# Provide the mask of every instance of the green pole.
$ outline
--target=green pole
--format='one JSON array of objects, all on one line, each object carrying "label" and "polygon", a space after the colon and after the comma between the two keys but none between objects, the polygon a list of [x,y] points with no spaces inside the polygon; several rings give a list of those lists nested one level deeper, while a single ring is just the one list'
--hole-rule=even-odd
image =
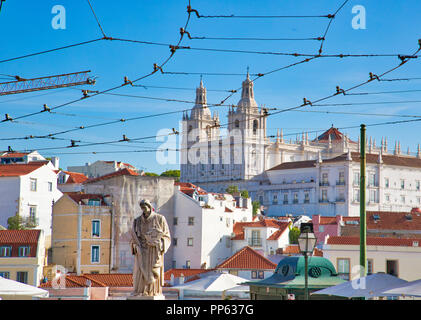
[{"label": "green pole", "polygon": [[367,263],[366,252],[366,126],[363,124],[361,124],[360,133],[361,138],[360,139],[360,265],[361,267],[360,272],[360,276],[362,277],[366,276]]},{"label": "green pole", "polygon": [[304,253],[305,263],[305,300],[309,300],[308,280],[308,256],[307,252]]}]

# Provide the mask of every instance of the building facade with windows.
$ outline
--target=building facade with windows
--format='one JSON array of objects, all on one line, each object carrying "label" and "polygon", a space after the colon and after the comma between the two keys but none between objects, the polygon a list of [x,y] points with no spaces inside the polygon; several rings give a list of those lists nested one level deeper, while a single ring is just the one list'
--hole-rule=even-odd
[{"label": "building facade with windows", "polygon": [[175,183],[174,200],[174,216],[172,221],[168,221],[168,224],[172,226],[173,231],[172,236],[173,264],[173,268],[213,268],[232,255],[232,243],[231,238],[234,224],[240,221],[252,221],[252,209],[251,200],[226,194],[210,193],[190,183]]},{"label": "building facade with windows", "polygon": [[95,178],[103,176],[124,169],[129,169],[138,173],[139,170],[133,166],[129,164],[118,161],[107,161],[99,160],[93,163],[87,163],[83,166],[69,166],[67,171],[72,172],[81,173],[89,178]]},{"label": "building facade with windows", "polygon": [[21,164],[6,164],[0,165],[0,225],[7,227],[9,218],[18,215],[23,218],[25,224],[32,228],[43,229],[46,240],[46,247],[50,246],[52,204],[60,198],[62,194],[57,188],[57,174],[54,167],[50,161],[33,161],[32,162]]},{"label": "building facade with windows", "polygon": [[45,240],[43,230],[0,230],[0,276],[4,278],[14,280],[34,286],[39,286],[43,273],[43,269],[46,259],[44,242]]},{"label": "building facade with windows", "polygon": [[97,194],[71,193],[66,193],[54,204],[53,211],[52,257],[52,263],[56,265],[60,265],[66,268],[68,272],[72,272],[79,275],[83,273],[110,273],[112,245],[112,208],[107,198]]},{"label": "building facade with windows", "polygon": [[82,173],[66,171],[60,170],[58,174],[57,183],[58,189],[62,192],[81,192],[83,188],[83,182],[84,182],[89,178],[82,174]]},{"label": "building facade with windows", "polygon": [[[382,272],[393,275],[408,281],[413,281],[421,278],[421,238],[414,238],[410,239],[404,238],[367,237],[367,274]],[[360,247],[359,237],[331,236],[326,236],[323,248],[323,256],[328,259],[336,266],[339,276],[346,280],[354,278],[358,273]]]}]

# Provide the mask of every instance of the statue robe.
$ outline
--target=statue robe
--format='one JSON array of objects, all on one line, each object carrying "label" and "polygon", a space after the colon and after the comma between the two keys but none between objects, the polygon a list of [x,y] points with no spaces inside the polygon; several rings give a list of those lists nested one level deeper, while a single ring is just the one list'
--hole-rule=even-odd
[{"label": "statue robe", "polygon": [[131,244],[132,248],[132,252],[135,256],[135,260],[133,274],[133,282],[134,290],[133,295],[153,296],[162,295],[162,287],[164,284],[164,254],[168,249],[171,241],[169,229],[165,217],[152,211],[150,215],[147,219],[143,214],[134,220],[132,230],[132,239]]}]

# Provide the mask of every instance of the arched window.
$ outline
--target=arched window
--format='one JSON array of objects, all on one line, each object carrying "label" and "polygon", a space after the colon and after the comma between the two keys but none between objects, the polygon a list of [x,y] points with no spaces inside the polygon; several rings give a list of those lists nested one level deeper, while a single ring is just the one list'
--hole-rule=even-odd
[{"label": "arched window", "polygon": [[258,127],[258,122],[259,121],[255,120],[253,122],[253,134],[256,134]]},{"label": "arched window", "polygon": [[211,129],[209,125],[207,126],[206,127],[206,131],[208,139],[211,139]]},{"label": "arched window", "polygon": [[235,128],[239,128],[239,121],[237,118],[235,121]]}]

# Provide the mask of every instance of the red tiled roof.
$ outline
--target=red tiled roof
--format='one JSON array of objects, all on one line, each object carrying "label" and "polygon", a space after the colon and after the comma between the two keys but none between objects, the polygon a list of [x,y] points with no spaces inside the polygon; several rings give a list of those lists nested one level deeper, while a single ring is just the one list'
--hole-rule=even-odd
[{"label": "red tiled roof", "polygon": [[[375,237],[367,237],[366,241],[367,245],[384,246],[401,246],[410,247],[414,246],[414,241],[421,245],[421,239],[407,239],[405,238],[401,239],[397,238]],[[336,245],[360,245],[360,237],[330,236],[327,240],[327,244]]]},{"label": "red tiled roof", "polygon": [[322,225],[327,225],[336,224],[336,217],[320,217],[319,224]]},{"label": "red tiled roof", "polygon": [[196,191],[199,194],[204,195],[208,194],[206,191],[199,187],[193,184],[184,182],[175,182],[174,185],[180,187],[180,191],[190,196]]},{"label": "red tiled roof", "polygon": [[103,204],[103,196],[100,194],[87,194],[79,192],[64,192],[64,194],[68,196],[74,201],[77,203],[81,202],[82,200],[91,199],[97,199],[101,200],[102,203],[100,204]]},{"label": "red tiled roof", "polygon": [[282,254],[301,254],[299,246],[295,244],[294,244],[286,246],[282,251]]},{"label": "red tiled roof", "polygon": [[87,178],[84,174],[75,172],[63,171],[65,173],[70,176],[69,177],[65,184],[77,183],[79,184],[84,182],[84,181],[88,180],[88,176]]},{"label": "red tiled roof", "polygon": [[23,157],[29,154],[29,153],[13,152],[7,152],[2,154],[1,153],[0,158],[10,158],[19,157]]},{"label": "red tiled roof", "polygon": [[[398,212],[372,211],[367,211],[367,217],[366,221],[368,230],[421,230],[421,213]],[[346,226],[347,226],[346,222],[351,221],[359,221],[359,217],[343,217]],[[380,219],[375,220],[373,215],[377,215]],[[411,218],[411,220],[407,220],[407,216]]]},{"label": "red tiled roof", "polygon": [[[273,237],[279,237],[275,239],[267,239],[270,240],[277,240],[282,233],[287,229],[290,223],[291,222],[278,221],[280,220],[274,219],[262,219],[262,220],[250,222],[237,222],[234,224],[233,231],[235,235],[232,239],[233,240],[244,240],[244,228],[247,227],[269,227],[279,229],[280,233]],[[272,233],[271,238],[273,235]]]},{"label": "red tiled roof", "polygon": [[25,164],[6,164],[0,165],[0,177],[6,177],[19,176],[26,175],[38,169],[46,164],[45,160],[42,162],[32,162]]},{"label": "red tiled roof", "polygon": [[323,257],[323,251],[317,248],[314,248],[313,255],[314,256],[316,256]]},{"label": "red tiled roof", "polygon": [[[89,287],[89,281],[91,287],[133,287],[133,279],[132,274],[119,274],[84,274],[79,276],[75,275],[65,275],[66,284],[66,288],[72,288]],[[40,287],[44,288],[48,288],[52,287],[52,281],[50,281],[41,284]]]},{"label": "red tiled roof", "polygon": [[168,280],[167,281],[171,280],[171,274],[173,274],[175,279],[181,276],[182,273],[184,276],[185,277],[189,277],[203,273],[213,271],[216,269],[170,269],[164,273],[164,280]]},{"label": "red tiled roof", "polygon": [[139,174],[131,169],[125,168],[112,173],[101,176],[96,178],[92,178],[85,181],[84,180],[84,184],[89,183],[95,182],[99,181],[104,180],[118,176],[126,175],[133,176],[139,176]]},{"label": "red tiled roof", "polygon": [[34,229],[30,230],[0,230],[0,244],[37,244],[41,230],[37,230]]},{"label": "red tiled roof", "polygon": [[225,207],[225,212],[232,212],[234,211],[230,209],[226,207]]},{"label": "red tiled roof", "polygon": [[[313,142],[318,142],[327,143],[329,140],[329,135],[332,143],[335,143],[343,141],[343,139],[345,139],[344,135],[336,128],[334,128],[333,126],[330,128],[315,139]],[[350,143],[357,143],[353,141],[349,139],[348,139]]]},{"label": "red tiled roof", "polygon": [[237,252],[229,258],[220,264],[215,268],[219,269],[275,269],[277,265],[266,258],[250,247],[246,246]]}]

